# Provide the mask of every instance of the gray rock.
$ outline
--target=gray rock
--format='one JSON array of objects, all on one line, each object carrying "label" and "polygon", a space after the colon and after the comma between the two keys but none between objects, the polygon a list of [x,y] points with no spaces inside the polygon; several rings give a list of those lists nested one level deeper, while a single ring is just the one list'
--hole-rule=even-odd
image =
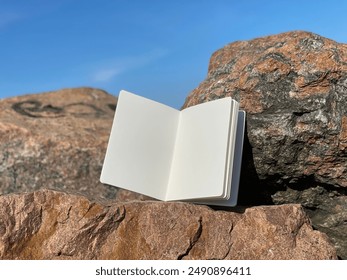
[{"label": "gray rock", "polygon": [[252,155],[251,163],[254,167],[257,178],[269,184],[296,183],[305,178],[310,177],[316,182],[347,188],[347,58],[347,46],[311,33],[303,32],[291,32],[242,42],[232,43],[217,51],[211,57],[208,76],[187,98],[183,108],[210,100],[230,96],[240,101],[240,106],[247,111],[247,138]]},{"label": "gray rock", "polygon": [[285,190],[276,192],[272,197],[275,204],[297,203],[302,205],[306,210],[307,213],[311,220],[314,227],[319,230],[326,233],[334,243],[340,258],[347,259],[347,240],[346,236],[347,228],[347,191],[342,192],[341,189],[327,187],[317,186],[308,188],[294,189],[289,187]]}]

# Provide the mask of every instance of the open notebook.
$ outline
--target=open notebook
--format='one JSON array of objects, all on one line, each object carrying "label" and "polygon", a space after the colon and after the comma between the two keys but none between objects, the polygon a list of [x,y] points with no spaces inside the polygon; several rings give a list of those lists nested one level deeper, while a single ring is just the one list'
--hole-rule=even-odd
[{"label": "open notebook", "polygon": [[239,103],[229,97],[212,101],[187,108],[181,111],[125,91],[121,91],[118,100],[112,128],[100,180],[103,183],[115,186],[146,195],[164,201],[188,201],[213,205],[234,206],[237,202],[244,133],[245,117],[245,111],[239,111]]}]

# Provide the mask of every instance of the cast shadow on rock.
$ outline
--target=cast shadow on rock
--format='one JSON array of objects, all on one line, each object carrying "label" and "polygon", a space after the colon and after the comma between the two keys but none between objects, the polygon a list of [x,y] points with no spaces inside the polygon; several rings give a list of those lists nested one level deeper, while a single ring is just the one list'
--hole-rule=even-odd
[{"label": "cast shadow on rock", "polygon": [[252,147],[249,140],[247,130],[247,125],[245,125],[245,131],[243,148],[240,181],[239,188],[238,201],[238,205],[232,208],[219,206],[212,206],[210,207],[216,210],[220,210],[236,212],[244,212],[246,208],[251,206],[262,205],[273,205],[272,201],[271,196],[274,192],[273,187],[269,188],[266,183],[260,180],[255,167],[253,155]]}]

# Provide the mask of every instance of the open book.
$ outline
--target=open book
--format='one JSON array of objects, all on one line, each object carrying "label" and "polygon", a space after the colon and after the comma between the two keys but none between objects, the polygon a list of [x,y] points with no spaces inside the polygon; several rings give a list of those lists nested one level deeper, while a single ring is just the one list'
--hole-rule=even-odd
[{"label": "open book", "polygon": [[125,91],[121,91],[118,100],[111,133],[100,179],[102,183],[108,184],[146,195],[164,201],[188,201],[213,205],[234,206],[237,202],[243,143],[245,119],[245,111],[239,111],[239,103],[229,97],[212,101],[187,108],[181,111]]}]

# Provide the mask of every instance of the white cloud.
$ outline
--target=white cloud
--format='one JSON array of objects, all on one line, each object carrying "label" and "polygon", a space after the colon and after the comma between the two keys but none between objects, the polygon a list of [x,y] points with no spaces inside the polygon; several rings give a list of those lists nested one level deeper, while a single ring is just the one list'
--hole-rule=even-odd
[{"label": "white cloud", "polygon": [[118,58],[112,59],[107,63],[102,64],[92,75],[92,80],[95,82],[107,82],[112,80],[119,75],[125,72],[132,71],[130,70],[140,68],[149,64],[154,61],[159,59],[166,55],[169,51],[161,49],[154,49],[152,51],[138,55],[127,57]]},{"label": "white cloud", "polygon": [[111,80],[117,76],[120,72],[119,70],[115,68],[114,69],[110,68],[112,69],[102,69],[93,74],[93,80],[96,82],[106,82]]}]

